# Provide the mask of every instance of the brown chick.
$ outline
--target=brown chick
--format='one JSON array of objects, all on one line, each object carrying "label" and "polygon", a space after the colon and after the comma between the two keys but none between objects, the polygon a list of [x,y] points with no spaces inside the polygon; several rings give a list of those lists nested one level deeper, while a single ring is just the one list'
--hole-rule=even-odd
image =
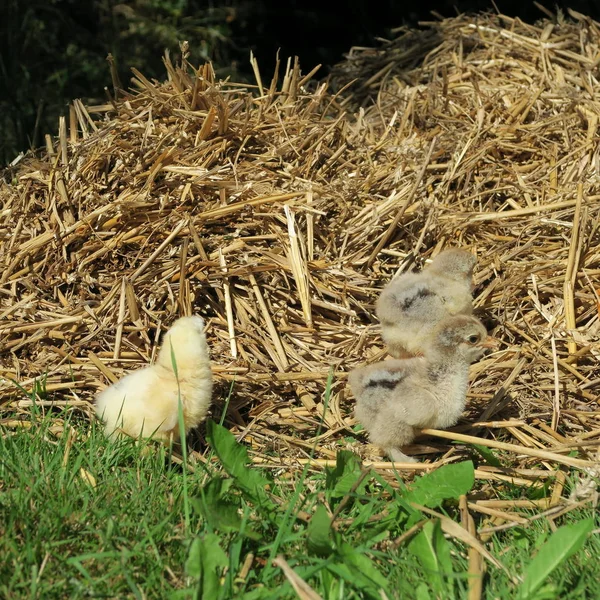
[{"label": "brown chick", "polygon": [[356,400],[356,416],[368,432],[372,443],[382,447],[392,460],[402,462],[418,462],[402,452],[401,448],[412,441],[416,434],[415,430],[423,428],[446,428],[455,424],[464,410],[468,385],[469,364],[481,356],[486,349],[494,346],[497,341],[488,336],[482,323],[473,316],[453,316],[443,320],[423,343],[423,356],[383,361],[353,370],[349,375],[349,383]]},{"label": "brown chick", "polygon": [[[204,331],[205,321],[199,316],[179,318],[166,333],[156,363],[147,367],[129,374],[100,393],[95,400],[97,416],[104,421],[107,435],[119,430],[133,437],[148,437],[167,442],[173,436],[174,441],[179,439],[178,415],[179,403],[181,397],[185,433],[196,426],[205,418],[211,402],[212,386],[212,376],[208,347]],[[172,351],[176,365],[177,373],[173,370]]]},{"label": "brown chick", "polygon": [[376,313],[381,323],[382,337],[387,345],[390,355],[396,358],[400,358],[421,353],[425,343],[438,323],[448,316],[463,314],[468,315],[472,314],[472,273],[477,259],[469,252],[455,247],[443,251],[437,256],[420,273],[405,273],[392,280],[383,290],[376,306]]}]

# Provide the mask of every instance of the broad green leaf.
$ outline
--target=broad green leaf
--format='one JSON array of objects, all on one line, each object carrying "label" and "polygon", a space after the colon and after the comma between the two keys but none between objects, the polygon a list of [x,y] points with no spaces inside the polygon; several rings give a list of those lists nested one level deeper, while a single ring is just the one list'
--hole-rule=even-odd
[{"label": "broad green leaf", "polygon": [[382,513],[383,508],[381,502],[374,502],[367,504],[361,504],[359,513],[353,512],[352,522],[348,524],[347,532],[356,532],[361,534],[363,541],[370,540],[381,532],[388,532],[400,523],[400,515],[404,514],[400,507],[390,502],[389,508],[386,506],[387,515]]},{"label": "broad green leaf", "polygon": [[190,547],[188,558],[185,565],[185,570],[188,575],[198,579],[198,584],[196,597],[201,599],[206,598],[217,598],[220,587],[220,578],[223,570],[228,564],[228,560],[227,556],[219,544],[219,537],[214,534],[207,534],[194,540]]},{"label": "broad green leaf", "polygon": [[[321,564],[324,567],[319,570],[318,575],[322,583],[319,587],[319,591],[324,599],[343,599],[347,597],[346,588],[346,579],[337,575],[332,571],[326,568],[326,564],[324,560]],[[350,587],[354,591],[358,587],[354,585]]]},{"label": "broad green leaf", "polygon": [[433,523],[429,520],[422,529],[409,543],[407,547],[412,554],[417,557],[423,568],[431,574],[440,572],[440,568],[432,537]]},{"label": "broad green leaf", "polygon": [[[560,589],[558,586],[552,583],[544,585],[536,592],[532,598],[535,600],[556,600],[561,598]],[[576,590],[569,588],[569,591],[571,595],[570,597],[577,598],[586,598],[586,596],[581,594],[577,594]]]},{"label": "broad green leaf", "polygon": [[195,538],[190,546],[185,566],[185,571],[188,576],[196,578],[199,578],[201,570],[201,560],[200,556],[201,548],[201,542],[200,538]]},{"label": "broad green leaf", "polygon": [[330,540],[331,520],[325,506],[319,504],[308,525],[307,532],[307,546],[309,553],[324,557],[330,555],[333,550]]},{"label": "broad green leaf", "polygon": [[500,468],[502,466],[499,460],[491,449],[487,447],[477,444],[472,444],[473,447],[482,457],[489,465]]},{"label": "broad green leaf", "polygon": [[429,591],[427,584],[421,581],[416,588],[416,600],[432,600],[432,597]]},{"label": "broad green leaf", "polygon": [[267,499],[265,489],[271,482],[257,469],[248,467],[250,461],[246,448],[237,442],[232,433],[224,427],[211,420],[207,420],[207,439],[211,447],[218,457],[227,473],[235,479],[240,488],[248,494],[252,499],[264,501]]},{"label": "broad green leaf", "polygon": [[363,575],[360,571],[344,562],[336,563],[327,562],[326,567],[335,577],[347,582],[352,590],[357,589],[370,592],[380,598],[378,594],[380,587],[373,583],[371,579]]},{"label": "broad green leaf", "polygon": [[379,587],[387,589],[387,580],[379,571],[371,559],[362,552],[346,543],[341,543],[338,551],[345,564],[361,573]]},{"label": "broad green leaf", "polygon": [[341,450],[336,455],[336,468],[326,470],[326,487],[331,498],[337,498],[342,497],[348,493],[361,475],[361,462],[359,457],[351,451]]},{"label": "broad green leaf", "polygon": [[217,476],[210,480],[205,486],[201,488],[202,495],[206,502],[207,503],[216,503],[224,497],[227,497],[235,480],[222,478]]},{"label": "broad green leaf", "polygon": [[416,503],[428,507],[437,507],[446,499],[456,499],[460,496],[469,492],[474,484],[474,467],[471,461],[445,465],[434,471],[415,480],[410,489],[402,495],[403,501]]},{"label": "broad green leaf", "polygon": [[519,599],[526,600],[534,597],[552,571],[564,562],[581,548],[585,542],[588,535],[594,528],[594,521],[590,518],[574,524],[564,525],[554,532],[529,564],[525,571],[524,580],[519,589]]},{"label": "broad green leaf", "polygon": [[437,554],[439,564],[444,575],[449,576],[453,576],[453,562],[451,554],[451,545],[445,537],[442,531],[440,521],[436,520],[434,523],[433,534],[433,541],[435,550]]},{"label": "broad green leaf", "polygon": [[427,578],[431,585],[440,596],[447,597],[444,575],[452,575],[452,562],[449,545],[442,532],[439,521],[429,521],[415,537],[411,541],[408,545],[409,551],[418,559],[426,573]]},{"label": "broad green leaf", "polygon": [[245,525],[239,513],[241,505],[240,498],[229,492],[234,480],[215,477],[211,480],[201,489],[199,497],[192,499],[192,505],[205,520],[212,529],[216,529],[226,533],[239,532],[252,539],[257,539],[261,537]]}]

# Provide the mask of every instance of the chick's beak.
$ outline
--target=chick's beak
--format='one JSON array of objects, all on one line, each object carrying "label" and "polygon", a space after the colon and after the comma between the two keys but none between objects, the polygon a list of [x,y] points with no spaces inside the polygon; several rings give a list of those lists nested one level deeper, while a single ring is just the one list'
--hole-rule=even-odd
[{"label": "chick's beak", "polygon": [[494,349],[498,348],[500,344],[499,340],[491,336],[487,336],[482,342],[478,344],[480,348],[490,349]]}]

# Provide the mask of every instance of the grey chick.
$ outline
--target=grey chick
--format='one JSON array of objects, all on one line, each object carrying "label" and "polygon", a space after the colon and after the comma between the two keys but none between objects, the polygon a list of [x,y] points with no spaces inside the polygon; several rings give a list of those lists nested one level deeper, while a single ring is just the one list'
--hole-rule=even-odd
[{"label": "grey chick", "polygon": [[389,354],[396,358],[402,358],[421,353],[425,343],[438,323],[448,316],[463,314],[468,315],[472,314],[472,273],[477,259],[469,252],[455,247],[443,251],[437,256],[421,272],[403,274],[394,279],[384,288],[376,305],[376,313],[381,323],[382,337],[388,348]]},{"label": "grey chick", "polygon": [[486,328],[477,318],[470,316],[454,316],[447,318],[437,325],[432,334],[422,343],[423,355],[410,358],[387,360],[353,370],[349,375],[349,383],[356,400],[356,416],[368,432],[372,443],[382,447],[392,460],[402,462],[418,462],[402,452],[401,448],[412,441],[416,434],[415,429],[428,428],[446,428],[455,424],[464,410],[468,385],[469,364],[480,357],[486,349],[496,346],[496,339],[487,336]]}]

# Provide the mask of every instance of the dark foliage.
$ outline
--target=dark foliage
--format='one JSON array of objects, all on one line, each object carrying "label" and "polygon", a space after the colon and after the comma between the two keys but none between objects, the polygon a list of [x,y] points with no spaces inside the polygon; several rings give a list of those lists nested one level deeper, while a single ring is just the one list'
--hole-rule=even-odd
[{"label": "dark foliage", "polygon": [[[352,45],[374,45],[377,36],[386,36],[390,28],[431,18],[431,9],[449,17],[458,12],[472,12],[495,9],[491,0],[269,0],[64,0],[3,0],[0,24],[0,165],[12,160],[17,153],[42,144],[43,134],[56,131],[58,115],[66,113],[68,102],[75,97],[90,101],[105,101],[104,87],[111,84],[106,58],[110,52],[114,57],[122,80],[126,86],[130,67],[135,67],[152,77],[163,78],[162,54],[166,48],[177,54],[181,40],[189,40],[192,64],[211,58],[219,75],[235,74],[238,79],[253,78],[248,59],[250,49],[255,53],[265,77],[270,77],[278,49],[282,58],[298,55],[306,72],[318,63],[323,65],[322,76]],[[543,15],[534,4],[513,0],[497,0],[495,6],[506,14],[533,21]],[[553,11],[556,4],[576,10],[595,18],[600,18],[600,7],[596,0],[562,0],[557,3],[542,1]]]},{"label": "dark foliage", "polygon": [[87,3],[76,0],[5,0],[0,23],[0,163],[12,160],[18,152],[43,143],[43,134],[56,131],[58,115],[66,113],[68,102],[75,97],[89,101],[105,101],[104,87],[110,85],[110,75],[106,59],[109,52],[115,58],[123,83],[127,84],[130,67],[135,67],[154,77],[163,77],[162,56],[165,48],[177,53],[180,40],[190,40],[192,62],[214,59],[216,63],[230,67],[229,44],[232,8],[225,6],[216,7],[200,0],[136,0],[129,2],[114,0],[93,0]]}]

